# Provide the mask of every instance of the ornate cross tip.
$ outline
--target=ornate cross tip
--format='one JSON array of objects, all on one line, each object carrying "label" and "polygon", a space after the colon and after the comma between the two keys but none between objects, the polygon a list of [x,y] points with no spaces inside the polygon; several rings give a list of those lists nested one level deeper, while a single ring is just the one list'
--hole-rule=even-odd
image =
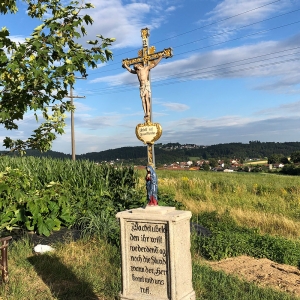
[{"label": "ornate cross tip", "polygon": [[122,62],[122,67],[125,68],[124,64],[125,66],[125,64],[128,65],[129,59],[130,58],[125,58],[127,59],[123,59]]},{"label": "ornate cross tip", "polygon": [[164,56],[165,58],[169,58],[173,57],[173,49],[171,48],[166,48],[163,50]]},{"label": "ornate cross tip", "polygon": [[150,35],[150,28],[149,30],[146,26],[146,28],[141,29],[141,37],[144,39],[149,37]]}]

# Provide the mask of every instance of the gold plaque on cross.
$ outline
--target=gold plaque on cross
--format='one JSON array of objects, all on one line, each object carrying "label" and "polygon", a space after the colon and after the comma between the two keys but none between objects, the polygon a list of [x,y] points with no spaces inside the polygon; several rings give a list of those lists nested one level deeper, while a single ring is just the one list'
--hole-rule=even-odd
[{"label": "gold plaque on cross", "polygon": [[152,144],[160,138],[162,134],[162,128],[160,124],[159,123],[155,123],[147,122],[143,124],[138,124],[135,131],[137,138],[143,142],[145,144]]}]

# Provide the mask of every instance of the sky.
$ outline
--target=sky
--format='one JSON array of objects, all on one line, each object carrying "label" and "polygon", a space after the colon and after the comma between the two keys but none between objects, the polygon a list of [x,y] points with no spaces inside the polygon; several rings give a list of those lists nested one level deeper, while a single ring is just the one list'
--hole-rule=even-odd
[{"label": "sky", "polygon": [[[137,76],[122,68],[122,59],[137,57],[138,50],[142,48],[141,29],[146,27],[150,29],[149,46],[155,46],[157,52],[172,46],[174,57],[162,60],[151,72],[152,105],[153,121],[162,125],[163,133],[158,142],[205,145],[236,142],[246,143],[256,140],[263,142],[285,142],[300,141],[300,0],[140,0],[90,0],[96,7],[88,12],[94,20],[93,26],[87,27],[88,35],[81,39],[81,43],[94,39],[96,34],[116,38],[111,49],[114,55],[113,60],[89,70],[87,80],[78,80],[75,85],[74,95],[86,97],[75,99],[75,132],[76,154],[95,152],[127,146],[140,146],[144,144],[135,137],[135,126],[144,122]],[[6,26],[15,40],[23,41],[39,23],[27,17],[24,4],[19,0],[19,10],[17,15],[0,15],[0,27]],[[0,137],[10,136],[20,138],[27,138],[37,126],[33,114],[28,113],[20,124],[18,132],[10,132],[0,128]],[[71,154],[70,118],[68,114],[65,134],[54,141],[52,150]]]}]

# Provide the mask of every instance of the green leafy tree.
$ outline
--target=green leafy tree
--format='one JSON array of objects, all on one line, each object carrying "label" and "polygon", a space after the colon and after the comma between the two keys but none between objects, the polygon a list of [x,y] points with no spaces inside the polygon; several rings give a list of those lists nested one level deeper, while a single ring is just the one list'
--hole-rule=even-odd
[{"label": "green leafy tree", "polygon": [[285,164],[289,164],[290,162],[288,158],[286,157],[282,157],[280,160],[281,163]]},{"label": "green leafy tree", "polygon": [[205,171],[209,171],[210,169],[210,168],[209,164],[204,163],[202,166],[203,170]]},{"label": "green leafy tree", "polygon": [[300,151],[296,151],[292,153],[290,159],[293,163],[299,163],[300,161]]},{"label": "green leafy tree", "polygon": [[[112,58],[112,53],[108,48],[114,40],[113,38],[105,38],[101,35],[97,35],[98,39],[89,41],[86,47],[78,43],[78,39],[87,34],[85,26],[93,23],[92,18],[84,11],[93,8],[92,4],[81,1],[73,1],[64,6],[63,0],[21,0],[29,5],[26,11],[29,17],[37,19],[41,21],[40,25],[35,28],[30,36],[22,43],[15,42],[10,38],[8,29],[4,26],[0,31],[0,122],[7,130],[14,130],[18,129],[17,121],[22,120],[26,112],[33,111],[37,121],[39,114],[43,116],[43,122],[38,124],[32,135],[24,140],[19,139],[13,140],[9,137],[4,138],[3,145],[11,151],[17,150],[22,153],[26,148],[38,149],[42,151],[49,150],[56,135],[64,133],[65,119],[65,113],[75,108],[65,98],[68,94],[68,86],[75,83],[75,73],[87,77],[87,67],[97,68],[97,62],[104,62]],[[17,13],[17,0],[0,1],[0,14]],[[48,106],[52,107],[50,112]]]},{"label": "green leafy tree", "polygon": [[209,160],[209,165],[213,168],[218,166],[218,161],[215,159],[213,158]]},{"label": "green leafy tree", "polygon": [[270,164],[279,163],[283,157],[281,154],[273,154],[269,156],[268,159],[268,164]]}]

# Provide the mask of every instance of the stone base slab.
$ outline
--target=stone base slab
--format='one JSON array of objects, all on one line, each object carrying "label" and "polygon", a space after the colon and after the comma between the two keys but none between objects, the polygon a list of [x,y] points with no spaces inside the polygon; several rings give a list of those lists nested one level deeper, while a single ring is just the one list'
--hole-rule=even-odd
[{"label": "stone base slab", "polygon": [[[141,296],[139,295],[130,295],[124,296],[121,294],[120,293],[119,298],[121,300],[140,300],[141,298]],[[187,295],[180,298],[174,299],[175,300],[196,300],[196,296],[194,291],[193,291],[188,294]],[[153,300],[153,296],[149,295],[148,297],[143,296],[143,300]],[[170,298],[159,298],[155,297],[155,300],[170,300]]]}]

